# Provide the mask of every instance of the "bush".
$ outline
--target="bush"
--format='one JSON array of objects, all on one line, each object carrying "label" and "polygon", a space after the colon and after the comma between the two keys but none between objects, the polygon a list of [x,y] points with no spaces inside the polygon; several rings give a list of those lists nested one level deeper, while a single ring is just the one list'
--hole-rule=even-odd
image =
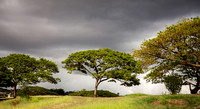
[{"label": "bush", "polygon": [[[80,96],[93,97],[94,95],[94,90],[90,91],[86,91],[84,88],[83,90],[72,93],[68,94],[71,96]],[[118,97],[119,95],[108,91],[102,90],[98,90],[97,93],[97,97]]]},{"label": "bush", "polygon": [[64,95],[68,95],[75,92],[73,91],[68,91],[64,93],[66,94]]},{"label": "bush", "polygon": [[59,95],[65,95],[65,93],[63,89],[50,89],[49,91],[53,92]]},{"label": "bush", "polygon": [[134,97],[139,96],[150,96],[147,94],[140,93],[137,93],[133,94],[129,94],[125,96],[130,96]]},{"label": "bush", "polygon": [[51,91],[45,88],[37,86],[28,86],[24,88],[22,88],[22,89],[18,91],[18,95],[21,96],[23,96],[25,93],[29,95],[29,96],[34,95],[58,95],[58,93],[54,92]]},{"label": "bush", "polygon": [[168,91],[172,94],[176,94],[180,92],[182,85],[182,78],[179,78],[181,77],[177,74],[171,74],[173,75],[169,75],[165,77],[164,78],[164,83]]}]

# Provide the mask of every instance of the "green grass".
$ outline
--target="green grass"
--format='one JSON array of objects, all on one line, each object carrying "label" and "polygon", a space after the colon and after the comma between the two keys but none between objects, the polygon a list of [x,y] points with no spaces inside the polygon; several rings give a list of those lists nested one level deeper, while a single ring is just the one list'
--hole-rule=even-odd
[{"label": "green grass", "polygon": [[[68,102],[72,100],[71,97],[65,96],[49,96],[51,97],[45,96],[41,96],[37,97],[38,96],[34,97],[31,97],[31,99],[20,98],[12,99],[13,100],[8,100],[0,102],[0,109],[41,109],[46,108],[57,105],[64,102]],[[18,102],[19,100],[19,104],[13,104],[12,102],[17,100]]]},{"label": "green grass", "polygon": [[[122,97],[96,97],[98,98],[90,97],[70,96],[39,96],[31,97],[31,99],[27,100],[28,99],[18,98],[14,99],[0,102],[0,109],[196,109],[200,108],[200,95],[158,95],[160,96],[141,94],[133,94]],[[13,105],[11,102],[15,100],[20,100],[19,104]]]},{"label": "green grass", "polygon": [[145,97],[140,97],[135,95],[131,95],[127,97],[129,97],[130,103],[129,103],[131,107],[130,109],[141,109],[145,108],[150,109],[167,109],[165,108],[174,109],[187,109],[200,108],[200,96],[198,95],[164,95],[154,96],[150,95]]},{"label": "green grass", "polygon": [[[124,97],[115,97],[113,98],[87,98],[87,100],[82,104],[78,104],[77,106],[73,106],[68,109],[124,109],[128,108],[128,106],[125,99],[122,98]],[[63,109],[67,109],[67,107],[63,107]]]}]

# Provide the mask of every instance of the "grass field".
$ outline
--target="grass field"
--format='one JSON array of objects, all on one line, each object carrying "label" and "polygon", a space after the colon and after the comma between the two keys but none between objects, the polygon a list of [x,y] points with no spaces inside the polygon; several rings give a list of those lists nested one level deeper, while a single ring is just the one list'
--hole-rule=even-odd
[{"label": "grass field", "polygon": [[100,98],[87,97],[67,96],[35,96],[28,100],[24,98],[18,98],[10,100],[2,101],[0,101],[0,109],[200,109],[200,95],[161,95],[157,96],[141,94],[131,94],[133,95],[122,96],[124,97]]}]

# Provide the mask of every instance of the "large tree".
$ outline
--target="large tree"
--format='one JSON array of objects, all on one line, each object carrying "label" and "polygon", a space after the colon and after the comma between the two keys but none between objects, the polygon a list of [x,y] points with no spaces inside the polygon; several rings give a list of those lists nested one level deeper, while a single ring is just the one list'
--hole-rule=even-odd
[{"label": "large tree", "polygon": [[158,34],[156,38],[151,39],[144,41],[139,50],[135,50],[134,52],[134,56],[140,59],[140,62],[143,68],[150,69],[151,71],[146,77],[147,81],[151,81],[154,83],[162,82],[164,77],[169,73],[172,72],[179,72],[179,74],[186,76],[190,78],[195,78],[196,82],[195,88],[191,89],[191,93],[197,93],[197,92],[200,88],[200,81],[199,83],[200,77],[200,17],[188,19],[184,18],[179,20],[177,24],[174,25],[174,24],[168,27],[163,31],[158,32]]},{"label": "large tree", "polygon": [[133,59],[130,54],[116,51],[106,48],[103,49],[95,50],[80,51],[75,53],[73,53],[64,61],[61,63],[65,64],[64,68],[66,68],[69,72],[67,73],[72,73],[72,71],[79,71],[86,74],[88,73],[93,76],[92,77],[96,79],[94,95],[96,98],[97,94],[97,89],[99,84],[104,81],[108,80],[111,82],[116,82],[116,80],[120,81],[122,86],[123,85],[126,86],[139,85],[139,79],[136,78],[136,74],[142,72],[137,62],[138,61],[133,60]]},{"label": "large tree", "polygon": [[[28,84],[35,84],[35,83],[47,81],[56,84],[59,80],[59,79],[53,77],[53,73],[57,73],[59,72],[56,64],[48,60],[41,58],[38,60],[36,60],[36,58],[28,56],[30,55],[20,54],[10,54],[9,56],[1,58],[1,63],[0,68],[2,67],[4,69],[0,69],[2,71],[0,71],[3,76],[4,74],[4,79],[1,80],[1,86],[12,86],[14,89],[14,99],[16,96],[16,91],[17,85],[25,83]],[[7,80],[9,83],[9,84],[6,82]]]}]

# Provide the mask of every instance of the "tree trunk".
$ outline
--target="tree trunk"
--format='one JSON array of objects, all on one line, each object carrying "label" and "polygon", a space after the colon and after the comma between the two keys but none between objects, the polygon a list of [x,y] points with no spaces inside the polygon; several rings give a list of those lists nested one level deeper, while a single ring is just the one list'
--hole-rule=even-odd
[{"label": "tree trunk", "polygon": [[94,97],[97,97],[97,89],[99,84],[99,80],[97,78],[96,80],[94,93]]},{"label": "tree trunk", "polygon": [[197,94],[198,90],[199,92],[200,87],[199,83],[200,85],[200,78],[197,74],[197,82],[194,89],[191,88],[191,84],[189,84],[189,86],[191,94]]},{"label": "tree trunk", "polygon": [[198,87],[193,88],[195,89],[190,90],[191,94],[197,94],[197,93],[200,88]]},{"label": "tree trunk", "polygon": [[16,96],[17,88],[16,90],[17,84],[14,84],[13,88],[14,87],[13,97],[16,98]]}]

